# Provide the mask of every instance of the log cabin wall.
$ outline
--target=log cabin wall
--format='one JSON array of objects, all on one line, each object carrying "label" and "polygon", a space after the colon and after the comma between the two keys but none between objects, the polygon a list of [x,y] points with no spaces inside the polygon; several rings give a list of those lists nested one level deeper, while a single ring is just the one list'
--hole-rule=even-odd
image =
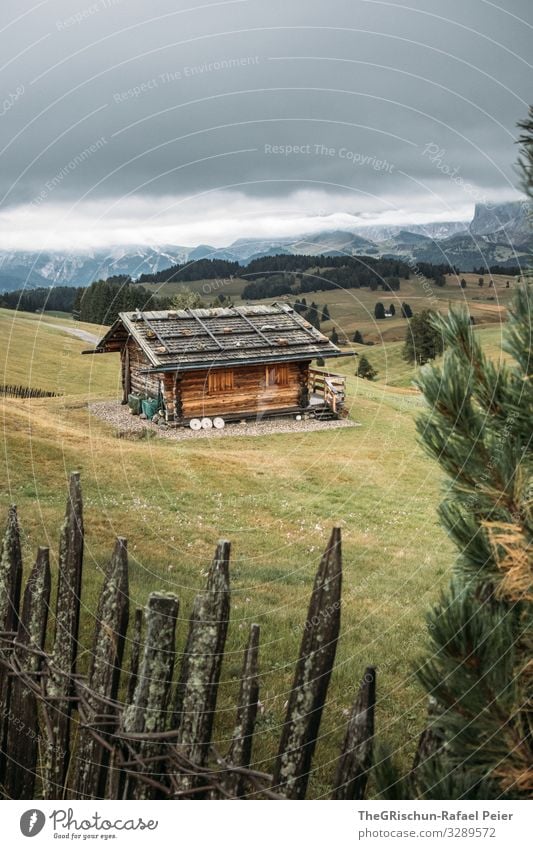
[{"label": "log cabin wall", "polygon": [[125,381],[124,388],[129,385],[129,391],[134,394],[148,397],[157,398],[159,394],[160,385],[159,380],[159,376],[154,374],[143,374],[140,372],[153,366],[144,352],[134,341],[130,339],[127,344],[123,359],[123,361],[129,365],[129,381],[128,375],[123,372]]},{"label": "log cabin wall", "polygon": [[[302,407],[305,396],[309,363],[289,363],[279,364],[280,371],[285,369],[286,379],[282,385],[268,385],[267,368],[272,369],[276,364],[265,365],[243,366],[227,369],[219,369],[184,372],[177,376],[177,396],[176,400],[179,417],[185,419],[217,415],[224,416],[249,413],[254,414],[267,413]],[[224,381],[211,380],[211,392],[209,375],[215,375],[222,371],[230,371],[234,374],[229,382],[233,384],[232,388],[213,389],[213,382],[224,385]]]}]

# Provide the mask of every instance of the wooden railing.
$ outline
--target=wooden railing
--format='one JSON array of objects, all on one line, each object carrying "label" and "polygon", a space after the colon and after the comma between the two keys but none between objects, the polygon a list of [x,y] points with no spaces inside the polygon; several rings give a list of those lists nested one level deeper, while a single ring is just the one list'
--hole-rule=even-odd
[{"label": "wooden railing", "polygon": [[345,388],[346,380],[345,376],[337,373],[327,372],[316,369],[309,369],[309,392],[312,394],[318,394],[323,396],[325,404],[336,414],[341,414],[344,406],[345,396]]}]

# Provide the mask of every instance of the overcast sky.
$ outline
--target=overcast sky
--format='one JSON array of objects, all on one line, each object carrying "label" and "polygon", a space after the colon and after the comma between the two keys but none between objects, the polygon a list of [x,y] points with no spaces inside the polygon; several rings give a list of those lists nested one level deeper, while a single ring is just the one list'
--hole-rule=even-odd
[{"label": "overcast sky", "polygon": [[533,5],[530,0],[505,0],[503,5],[487,0],[224,0],[215,3],[199,0],[2,0],[0,11],[0,155],[0,249],[75,249],[137,243],[191,245],[202,242],[220,246],[240,237],[291,235],[364,223],[409,223],[470,218],[475,203],[516,199],[516,122],[525,116],[533,95],[531,56]]}]

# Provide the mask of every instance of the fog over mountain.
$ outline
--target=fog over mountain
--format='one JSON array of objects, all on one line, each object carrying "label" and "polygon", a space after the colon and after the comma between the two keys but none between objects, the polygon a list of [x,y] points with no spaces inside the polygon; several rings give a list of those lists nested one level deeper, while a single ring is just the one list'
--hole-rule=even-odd
[{"label": "fog over mountain", "polygon": [[533,240],[527,219],[532,210],[528,204],[520,203],[484,206],[477,205],[471,222],[454,222],[430,224],[409,229],[398,227],[373,227],[326,231],[316,234],[304,234],[298,238],[262,239],[240,239],[220,249],[203,243],[197,246],[117,247],[110,251],[68,253],[60,252],[0,252],[0,291],[11,291],[24,287],[60,285],[84,286],[95,280],[123,273],[135,278],[182,263],[207,258],[237,261],[244,265],[253,258],[283,253],[302,254],[322,254],[356,256],[394,256],[438,264],[447,262],[465,271],[498,264],[509,267],[528,266],[533,249]]}]

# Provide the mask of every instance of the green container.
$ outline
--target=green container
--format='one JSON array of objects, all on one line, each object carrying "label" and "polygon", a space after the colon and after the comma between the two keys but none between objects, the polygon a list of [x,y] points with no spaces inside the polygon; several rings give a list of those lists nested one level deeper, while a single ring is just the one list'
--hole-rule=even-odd
[{"label": "green container", "polygon": [[142,412],[146,415],[147,419],[152,419],[157,412],[159,408],[159,403],[157,399],[149,399],[141,401],[141,406]]},{"label": "green container", "polygon": [[130,408],[133,415],[139,415],[141,411],[141,397],[133,394],[128,394],[128,405]]}]

